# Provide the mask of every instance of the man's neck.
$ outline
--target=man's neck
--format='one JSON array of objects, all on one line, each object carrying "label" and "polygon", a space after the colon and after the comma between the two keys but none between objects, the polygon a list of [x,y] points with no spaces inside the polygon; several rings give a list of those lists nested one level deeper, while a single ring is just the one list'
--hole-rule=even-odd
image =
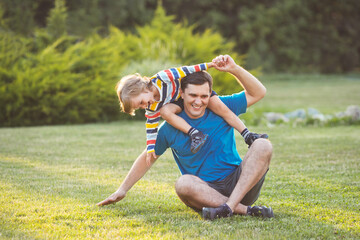
[{"label": "man's neck", "polygon": [[191,119],[197,119],[201,118],[205,115],[206,109],[202,115],[198,116],[195,117],[190,114],[186,111],[186,109],[183,110],[187,116]]}]

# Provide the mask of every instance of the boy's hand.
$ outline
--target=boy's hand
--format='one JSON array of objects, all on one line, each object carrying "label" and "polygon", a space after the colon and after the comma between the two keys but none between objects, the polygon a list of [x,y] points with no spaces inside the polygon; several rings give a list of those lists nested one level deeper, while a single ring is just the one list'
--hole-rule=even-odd
[{"label": "boy's hand", "polygon": [[147,152],[146,158],[146,162],[147,166],[151,166],[152,165],[154,161],[152,160],[156,160],[157,156],[156,156],[154,151],[152,152]]}]

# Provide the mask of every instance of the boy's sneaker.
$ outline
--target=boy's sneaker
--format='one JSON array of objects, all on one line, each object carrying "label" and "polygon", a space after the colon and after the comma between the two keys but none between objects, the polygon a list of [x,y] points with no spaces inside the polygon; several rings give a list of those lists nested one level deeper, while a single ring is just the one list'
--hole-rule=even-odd
[{"label": "boy's sneaker", "polygon": [[252,206],[254,207],[248,206],[247,211],[247,215],[263,217],[267,218],[271,218],[275,216],[274,215],[272,208],[270,206],[269,208],[264,206]]},{"label": "boy's sneaker", "polygon": [[248,133],[245,138],[244,141],[245,139],[246,144],[248,144],[249,148],[256,139],[261,138],[268,139],[268,135],[266,134],[260,134],[249,132]]},{"label": "boy's sneaker", "polygon": [[197,153],[204,144],[208,136],[207,134],[203,134],[201,131],[197,131],[196,133],[191,135],[191,149],[190,149],[192,153]]},{"label": "boy's sneaker", "polygon": [[202,215],[204,219],[210,220],[214,220],[216,218],[230,217],[234,214],[233,213],[229,206],[226,203],[216,208],[207,207],[203,207],[202,211]]}]

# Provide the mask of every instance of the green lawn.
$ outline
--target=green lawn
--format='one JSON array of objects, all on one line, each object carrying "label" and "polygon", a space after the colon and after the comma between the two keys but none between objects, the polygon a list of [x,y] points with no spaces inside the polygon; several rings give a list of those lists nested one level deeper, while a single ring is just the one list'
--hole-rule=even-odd
[{"label": "green lawn", "polygon": [[[124,200],[114,205],[99,208],[95,204],[115,191],[126,175],[134,160],[144,148],[145,137],[144,122],[129,121],[113,123],[47,127],[0,128],[0,239],[111,239],[115,238],[160,239],[347,239],[360,239],[360,181],[360,126],[316,127],[302,127],[278,126],[270,128],[262,126],[250,126],[250,130],[268,133],[274,146],[273,161],[257,205],[273,206],[276,218],[268,219],[241,216],[213,221],[203,221],[199,215],[188,208],[178,199],[174,191],[174,184],[180,173],[168,150],[147,174],[128,194]],[[285,81],[283,75],[277,77],[271,76],[264,80],[268,89],[267,103],[259,103],[260,108],[291,111],[299,107],[306,108],[308,104],[328,113],[344,110],[347,105],[360,103],[360,98],[354,89],[360,89],[360,79],[341,77],[331,77],[328,91],[323,92],[321,82],[307,80]],[[239,151],[242,157],[247,148],[237,133]],[[335,99],[327,93],[332,93],[344,99]],[[309,93],[318,94],[312,99],[307,99]],[[342,86],[348,86],[347,90],[340,90]],[[351,97],[345,91],[354,93]]]},{"label": "green lawn", "polygon": [[275,75],[268,75],[260,76],[259,79],[263,82],[267,89],[267,94],[263,100],[254,105],[255,108],[262,108],[277,112],[289,112],[300,108],[307,109],[308,107],[315,108],[326,114],[333,114],[341,111],[345,111],[346,107],[350,105],[360,105],[360,75],[302,75],[279,74]]}]

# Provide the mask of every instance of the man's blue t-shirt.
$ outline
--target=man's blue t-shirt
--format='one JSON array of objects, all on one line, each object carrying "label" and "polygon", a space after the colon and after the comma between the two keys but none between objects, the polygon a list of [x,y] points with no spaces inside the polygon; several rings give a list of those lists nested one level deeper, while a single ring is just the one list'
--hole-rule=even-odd
[{"label": "man's blue t-shirt", "polygon": [[[237,152],[235,139],[234,130],[225,120],[208,109],[206,109],[204,114],[201,118],[195,119],[190,118],[183,110],[179,115],[193,127],[209,135],[205,143],[199,151],[194,155],[190,150],[191,139],[188,135],[175,128],[166,122],[163,123],[159,129],[155,150],[155,155],[162,155],[167,148],[171,148],[176,162],[182,174],[191,174],[197,176],[206,182],[210,182],[222,180],[235,170],[242,160]],[[239,93],[227,96],[220,96],[220,98],[231,111],[238,115],[246,112],[247,104],[245,92]]]}]

